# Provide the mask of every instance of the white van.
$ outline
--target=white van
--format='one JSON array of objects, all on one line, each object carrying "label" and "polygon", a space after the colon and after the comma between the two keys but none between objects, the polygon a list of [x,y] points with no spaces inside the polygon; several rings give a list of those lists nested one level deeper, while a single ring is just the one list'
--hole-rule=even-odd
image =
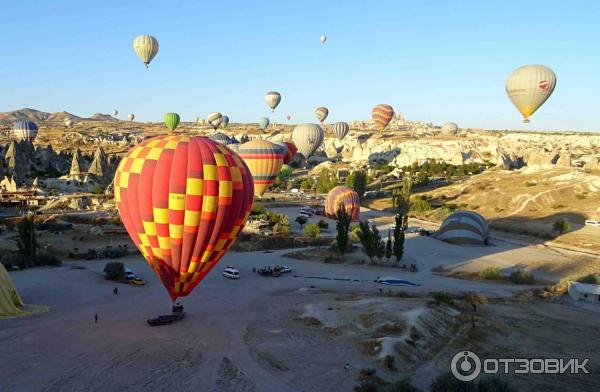
[{"label": "white van", "polygon": [[586,220],[585,223],[585,225],[592,226],[600,226],[600,221],[592,220]]},{"label": "white van", "polygon": [[240,277],[239,270],[236,269],[230,266],[228,266],[223,272],[223,276],[227,278],[234,279],[239,279]]}]

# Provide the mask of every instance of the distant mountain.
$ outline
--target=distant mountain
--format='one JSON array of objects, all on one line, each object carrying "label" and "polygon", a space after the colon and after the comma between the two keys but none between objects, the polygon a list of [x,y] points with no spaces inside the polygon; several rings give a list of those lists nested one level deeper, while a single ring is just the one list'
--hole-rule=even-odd
[{"label": "distant mountain", "polygon": [[36,122],[50,121],[55,122],[61,122],[68,118],[78,122],[81,121],[94,121],[115,122],[119,120],[107,114],[95,113],[89,118],[80,117],[65,111],[53,113],[49,113],[27,108],[23,108],[15,111],[0,113],[0,122],[13,122],[19,120],[26,120]]},{"label": "distant mountain", "polygon": [[63,112],[58,112],[50,114],[50,116],[45,120],[48,121],[64,121],[67,119],[71,119],[75,121],[81,121],[84,119],[80,117],[72,114],[65,111],[61,111]]},{"label": "distant mountain", "polygon": [[4,121],[13,122],[19,120],[27,120],[37,122],[46,121],[52,114],[44,112],[28,108],[24,108],[10,112],[0,113],[0,121]]},{"label": "distant mountain", "polygon": [[88,120],[95,121],[116,122],[121,121],[117,119],[108,114],[96,113],[92,115]]}]

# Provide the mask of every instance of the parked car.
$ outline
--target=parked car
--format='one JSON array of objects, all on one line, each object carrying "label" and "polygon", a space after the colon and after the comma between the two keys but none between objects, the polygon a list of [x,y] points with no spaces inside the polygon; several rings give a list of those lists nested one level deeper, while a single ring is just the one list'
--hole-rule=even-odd
[{"label": "parked car", "polygon": [[132,284],[136,285],[141,286],[145,285],[145,283],[141,278],[137,277],[135,277],[128,282],[131,284]]},{"label": "parked car", "polygon": [[125,278],[126,280],[131,281],[135,279],[137,279],[137,277],[133,272],[132,270],[126,267],[125,268]]},{"label": "parked car", "polygon": [[290,267],[286,266],[281,266],[280,271],[280,272],[284,273],[288,273],[292,271],[292,269]]},{"label": "parked car", "polygon": [[600,226],[600,221],[592,220],[586,220],[585,223],[585,225],[592,226]]},{"label": "parked car", "polygon": [[236,269],[230,266],[228,266],[223,272],[223,276],[227,278],[234,279],[239,279],[240,277],[239,270]]}]

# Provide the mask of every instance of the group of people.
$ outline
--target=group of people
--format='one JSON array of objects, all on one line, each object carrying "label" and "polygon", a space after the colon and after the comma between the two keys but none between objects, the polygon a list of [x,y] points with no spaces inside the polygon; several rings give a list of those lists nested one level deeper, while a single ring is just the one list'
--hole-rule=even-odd
[{"label": "group of people", "polygon": [[276,267],[266,266],[257,270],[255,269],[257,268],[253,268],[253,272],[257,273],[258,275],[267,277],[268,276],[279,276],[283,267],[278,265],[274,266]]}]

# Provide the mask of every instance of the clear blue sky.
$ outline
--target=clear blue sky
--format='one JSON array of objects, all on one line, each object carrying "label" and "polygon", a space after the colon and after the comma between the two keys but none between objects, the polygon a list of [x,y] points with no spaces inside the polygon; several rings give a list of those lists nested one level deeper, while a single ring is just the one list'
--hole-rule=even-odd
[{"label": "clear blue sky", "polygon": [[[293,122],[316,121],[313,112],[318,105],[330,108],[328,122],[369,118],[373,105],[387,102],[408,119],[437,122],[456,121],[460,126],[506,129],[600,130],[598,115],[600,108],[600,2],[594,1],[325,1],[115,1],[20,0],[3,3],[0,42],[0,112],[26,107],[52,112],[64,110],[83,116],[120,109],[121,114],[134,113],[140,121],[158,121],[166,111],[179,112],[185,122],[215,110],[230,115],[231,121],[249,122],[265,115],[280,123],[289,112]],[[533,117],[530,126],[522,126],[520,115],[505,96],[504,84],[507,74],[518,66],[533,63],[547,64],[556,72],[558,83],[553,95]],[[152,34],[160,41],[160,51],[147,71],[132,50],[132,39],[138,34]],[[280,91],[284,99],[273,116],[262,99],[268,90]],[[329,37],[325,46],[318,43],[321,33]]]}]

